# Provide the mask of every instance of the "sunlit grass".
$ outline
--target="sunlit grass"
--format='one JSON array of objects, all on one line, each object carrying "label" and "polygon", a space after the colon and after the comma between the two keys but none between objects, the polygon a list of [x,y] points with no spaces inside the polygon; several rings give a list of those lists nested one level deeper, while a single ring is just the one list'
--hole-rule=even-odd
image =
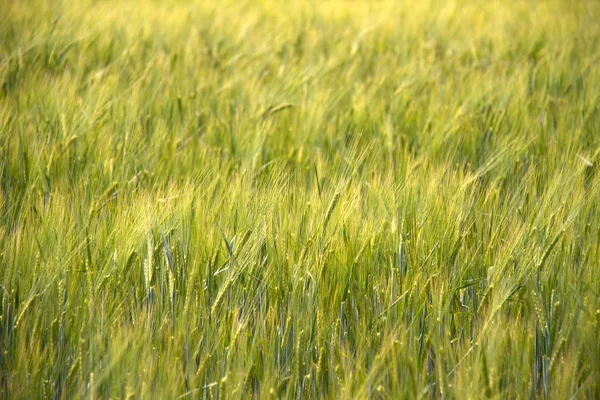
[{"label": "sunlit grass", "polygon": [[600,178],[600,5],[593,1],[334,1],[116,2],[19,0],[0,4],[0,394],[8,398],[445,398],[600,398]]}]

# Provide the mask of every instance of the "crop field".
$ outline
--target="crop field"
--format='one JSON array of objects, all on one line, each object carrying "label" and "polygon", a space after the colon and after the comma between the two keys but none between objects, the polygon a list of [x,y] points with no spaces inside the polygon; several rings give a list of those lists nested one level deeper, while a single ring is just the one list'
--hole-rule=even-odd
[{"label": "crop field", "polygon": [[221,1],[111,0],[0,0],[0,398],[15,399],[268,399],[483,399],[600,399],[600,1],[420,0],[225,0]]}]

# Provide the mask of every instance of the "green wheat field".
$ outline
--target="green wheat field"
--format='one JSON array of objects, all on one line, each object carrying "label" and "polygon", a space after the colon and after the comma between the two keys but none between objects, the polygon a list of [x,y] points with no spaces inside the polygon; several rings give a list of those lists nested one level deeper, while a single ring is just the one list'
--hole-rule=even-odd
[{"label": "green wheat field", "polygon": [[600,399],[600,3],[596,1],[422,0],[334,0],[112,1],[4,0],[0,4],[0,399],[270,399],[516,399]]}]

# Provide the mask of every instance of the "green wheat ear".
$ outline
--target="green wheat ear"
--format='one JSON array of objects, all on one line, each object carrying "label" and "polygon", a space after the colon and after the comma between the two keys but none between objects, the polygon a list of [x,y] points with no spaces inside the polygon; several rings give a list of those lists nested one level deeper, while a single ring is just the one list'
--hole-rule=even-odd
[{"label": "green wheat ear", "polygon": [[333,197],[327,209],[323,223],[323,231],[325,231],[331,218],[334,211],[339,202],[341,196],[341,192],[336,192]]},{"label": "green wheat ear", "polygon": [[147,239],[147,256],[144,260],[143,264],[144,280],[146,290],[149,290],[150,288],[153,276],[153,254],[154,248],[151,239]]}]

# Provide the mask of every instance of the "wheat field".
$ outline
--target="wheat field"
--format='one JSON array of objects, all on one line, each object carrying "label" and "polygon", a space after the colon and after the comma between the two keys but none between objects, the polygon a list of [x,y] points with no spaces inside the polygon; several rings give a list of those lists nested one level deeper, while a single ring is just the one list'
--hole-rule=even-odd
[{"label": "wheat field", "polygon": [[329,398],[352,399],[539,399],[600,398],[600,3],[596,1],[420,0],[246,0],[198,1],[134,0],[11,0],[0,2],[0,397],[10,399],[75,398],[168,399]]}]

